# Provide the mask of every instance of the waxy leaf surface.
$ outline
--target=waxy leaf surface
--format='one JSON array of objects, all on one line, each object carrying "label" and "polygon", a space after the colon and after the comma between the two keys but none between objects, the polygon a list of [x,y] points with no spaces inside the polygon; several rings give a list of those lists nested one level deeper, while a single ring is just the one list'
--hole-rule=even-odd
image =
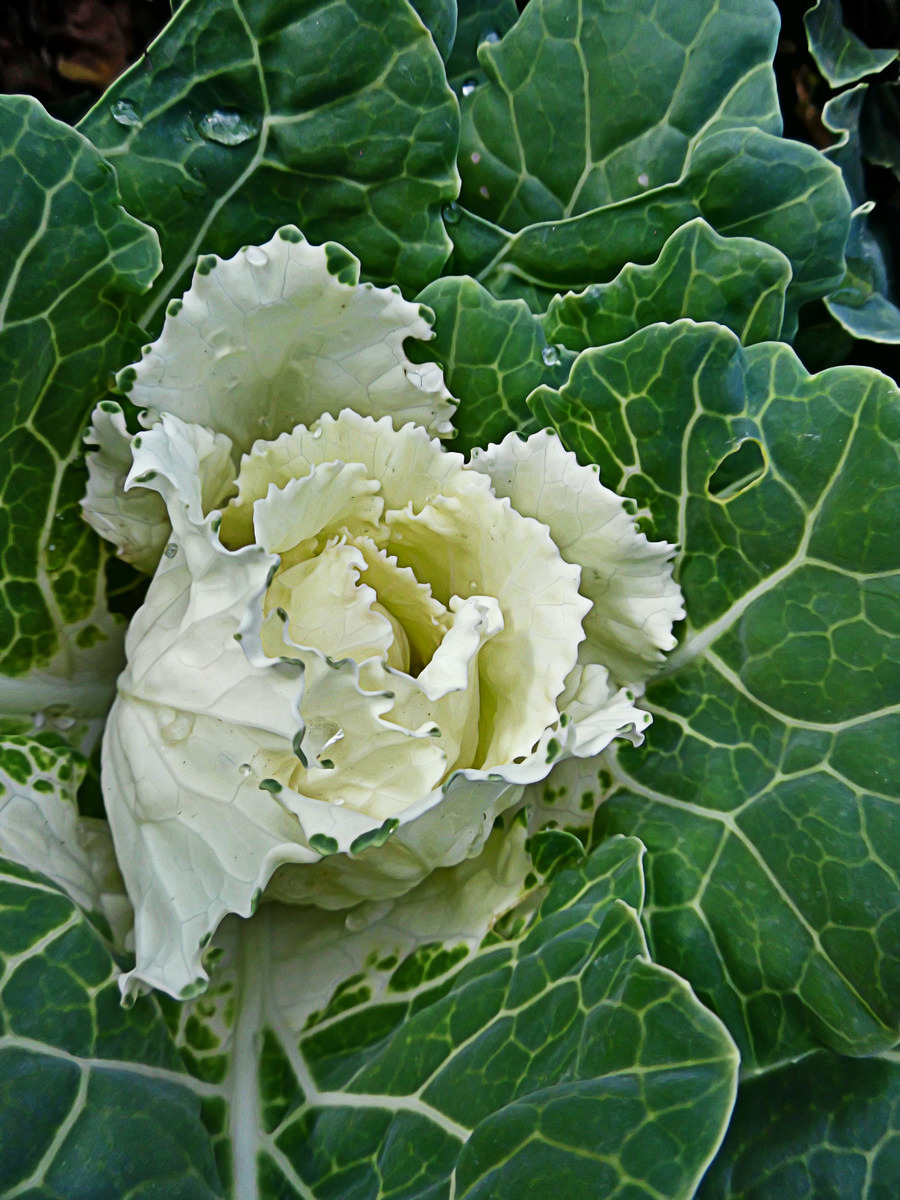
[{"label": "waxy leaf surface", "polygon": [[720,1139],[732,1103],[736,1058],[730,1038],[679,978],[648,961],[636,912],[642,899],[641,845],[633,839],[611,840],[582,865],[558,875],[533,923],[519,933],[514,923],[479,939],[500,903],[516,898],[516,872],[496,854],[510,854],[506,833],[480,859],[434,875],[379,922],[365,928],[365,919],[266,906],[249,922],[224,924],[219,940],[224,953],[210,992],[193,1006],[167,1005],[194,1071],[222,1097],[222,1145],[230,1145],[234,1194],[315,1198],[476,1198],[536,1200],[555,1182],[571,1200],[598,1196],[689,1196]]},{"label": "waxy leaf surface", "polygon": [[819,1200],[845,1200],[850,1197],[891,1200],[900,1170],[900,1060],[895,1053],[859,1060],[818,1052],[743,1082],[727,1139],[697,1194],[699,1200],[782,1200],[787,1196],[814,1196]]},{"label": "waxy leaf surface", "polygon": [[655,720],[647,744],[611,755],[594,832],[636,834],[649,848],[649,902],[643,916],[655,957],[683,974],[729,1026],[748,1065],[770,1063],[822,1044],[851,1055],[884,1050],[896,1041],[900,968],[895,751],[898,728],[896,486],[900,405],[893,381],[863,368],[839,368],[810,378],[788,347],[769,343],[743,350],[730,331],[687,321],[647,328],[619,344],[583,353],[563,390],[538,389],[531,401],[539,420],[554,422],[567,446],[600,468],[603,481],[635,499],[649,533],[681,544],[679,576],[689,617],[679,646],[644,699]]},{"label": "waxy leaf surface", "polygon": [[131,319],[138,301],[160,268],[157,234],[121,209],[114,172],[84,137],[48,116],[34,99],[3,96],[0,100],[0,188],[4,247],[0,269],[0,576],[0,674],[4,675],[0,712],[26,714],[47,706],[75,705],[79,716],[104,713],[120,661],[120,629],[106,611],[102,565],[106,556],[97,538],[81,519],[79,501],[85,489],[80,440],[88,413],[107,390],[111,373],[137,346]]},{"label": "waxy leaf surface", "polygon": [[781,125],[771,64],[777,30],[777,11],[767,0],[727,0],[687,6],[678,0],[617,6],[608,0],[532,0],[513,30],[478,53],[488,80],[463,98],[460,158],[462,208],[453,214],[454,272],[473,274],[498,296],[524,298],[539,312],[555,292],[609,280],[623,264],[651,262],[671,234],[692,217],[703,216],[719,233],[753,237],[777,247],[791,260],[793,277],[787,300],[792,322],[796,306],[829,290],[841,276],[850,209],[841,181],[817,150],[780,138]]},{"label": "waxy leaf surface", "polygon": [[266,242],[277,226],[294,221],[314,243],[335,236],[360,258],[368,278],[417,290],[438,274],[450,248],[440,217],[441,205],[456,196],[457,107],[438,50],[413,8],[401,0],[360,0],[291,4],[269,0],[185,0],[146,56],[120,78],[81,123],[81,128],[117,167],[127,208],[159,230],[165,267],[141,318],[144,325],[158,329],[166,300],[184,289],[200,253],[232,256],[242,245]]}]

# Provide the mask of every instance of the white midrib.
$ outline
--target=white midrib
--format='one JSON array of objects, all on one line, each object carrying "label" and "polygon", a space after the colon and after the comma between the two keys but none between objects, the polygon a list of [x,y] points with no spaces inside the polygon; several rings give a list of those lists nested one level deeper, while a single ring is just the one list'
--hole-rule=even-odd
[{"label": "white midrib", "polygon": [[257,1155],[261,1138],[261,1118],[259,1100],[258,1072],[263,1003],[263,988],[268,975],[268,949],[270,942],[267,911],[264,907],[253,922],[245,921],[240,925],[235,1019],[228,1087],[230,1094],[230,1134],[233,1157],[233,1200],[259,1200],[257,1172]]}]

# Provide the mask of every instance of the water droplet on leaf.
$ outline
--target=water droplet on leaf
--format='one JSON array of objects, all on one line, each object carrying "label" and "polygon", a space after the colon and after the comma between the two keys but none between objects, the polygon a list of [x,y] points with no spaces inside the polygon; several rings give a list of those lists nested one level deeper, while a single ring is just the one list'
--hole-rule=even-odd
[{"label": "water droplet on leaf", "polygon": [[261,248],[254,246],[248,246],[245,251],[245,256],[248,263],[252,266],[262,267],[266,265],[268,261],[268,256]]},{"label": "water droplet on leaf", "polygon": [[461,87],[461,92],[463,96],[468,96],[473,93],[477,86],[477,80],[471,78],[464,81]]},{"label": "water droplet on leaf", "polygon": [[171,559],[176,555],[177,551],[177,544],[173,542],[167,545],[164,552],[165,557]]},{"label": "water droplet on leaf", "polygon": [[127,126],[140,126],[142,123],[139,109],[135,103],[129,99],[121,98],[110,105],[110,112],[114,120],[118,123]]},{"label": "water droplet on leaf", "polygon": [[640,173],[637,179],[638,183],[643,187],[647,187],[649,184],[649,176],[645,173]]},{"label": "water droplet on leaf", "polygon": [[445,223],[451,225],[458,224],[461,219],[462,214],[459,205],[454,202],[443,205],[442,216]]},{"label": "water droplet on leaf", "polygon": [[560,361],[560,353],[556,346],[548,345],[541,350],[541,357],[545,365],[550,366],[558,365]]},{"label": "water droplet on leaf", "polygon": [[500,41],[500,34],[496,30],[490,29],[483,33],[480,39],[480,42],[485,42],[493,44]]},{"label": "water droplet on leaf", "polygon": [[260,123],[258,119],[248,117],[234,110],[214,110],[202,117],[197,124],[198,129],[202,136],[208,140],[224,145],[231,146],[238,145],[258,135],[260,128]]},{"label": "water droplet on leaf", "polygon": [[239,772],[242,777],[247,777],[252,773],[252,769],[249,763],[242,763],[239,768]]}]

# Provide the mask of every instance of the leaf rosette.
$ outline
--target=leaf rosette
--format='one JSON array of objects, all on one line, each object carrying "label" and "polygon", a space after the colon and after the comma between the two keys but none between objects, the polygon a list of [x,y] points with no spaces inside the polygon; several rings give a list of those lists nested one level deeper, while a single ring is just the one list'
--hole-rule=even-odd
[{"label": "leaf rosette", "polygon": [[638,743],[650,718],[635,702],[673,640],[672,623],[684,615],[667,542],[648,542],[619,498],[549,432],[509,437],[468,459],[443,447],[454,407],[438,367],[413,365],[403,341],[431,337],[431,313],[392,290],[359,283],[358,262],[336,243],[314,248],[289,226],[263,247],[247,247],[230,260],[202,258],[188,294],[170,307],[162,334],[118,383],[142,410],[143,431],[130,435],[120,406],[107,401],[94,412],[86,517],[131,562],[154,575],[127,637],[127,663],[105,733],[102,777],[110,823],[135,914],[136,967],[122,982],[129,996],[149,984],[181,997],[202,990],[206,980],[202,951],[225,913],[250,914],[262,896],[335,909],[398,897],[434,870],[478,853],[497,817],[563,758],[597,754],[618,736]]}]

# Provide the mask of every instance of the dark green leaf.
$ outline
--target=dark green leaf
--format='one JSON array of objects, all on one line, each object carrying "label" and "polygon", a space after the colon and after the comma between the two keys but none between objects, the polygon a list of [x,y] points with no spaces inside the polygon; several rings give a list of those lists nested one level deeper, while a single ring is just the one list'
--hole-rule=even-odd
[{"label": "dark green leaf", "polygon": [[457,95],[470,94],[473,89],[486,78],[477,58],[477,49],[483,42],[492,43],[498,41],[517,21],[519,14],[515,0],[458,0],[458,22],[452,54],[447,62],[447,77]]},{"label": "dark green leaf", "polygon": [[773,7],[755,0],[722,0],[686,5],[679,0],[635,0],[625,8],[605,0],[532,0],[511,32],[499,42],[485,45],[479,54],[489,81],[464,102],[460,161],[464,206],[512,232],[540,222],[564,219],[618,203],[677,180],[682,174],[695,136],[752,124],[773,134],[781,131],[771,65],[777,28]]},{"label": "dark green leaf", "polygon": [[850,204],[842,179],[832,164],[814,149],[752,129],[723,130],[700,141],[681,179],[642,195],[576,217],[531,225],[511,235],[479,218],[466,219],[464,208],[450,228],[456,245],[451,263],[453,271],[472,273],[498,296],[522,296],[537,312],[547,307],[556,292],[581,289],[613,278],[625,263],[649,263],[657,257],[665,241],[682,225],[699,215],[721,235],[750,237],[778,248],[791,262],[793,278],[786,297],[792,320],[797,305],[828,293],[844,271],[843,252],[849,230]]},{"label": "dark green leaf", "polygon": [[5,712],[30,712],[48,705],[75,705],[82,715],[104,712],[119,663],[119,631],[106,614],[102,566],[105,555],[95,534],[82,520],[79,503],[85,484],[80,451],[83,428],[92,406],[106,393],[111,372],[134,354],[137,342],[129,317],[160,267],[156,233],[122,210],[114,173],[84,137],[49,117],[33,99],[9,96],[0,98],[0,183],[4,249],[0,271],[0,446],[2,581],[0,593],[0,672],[15,679],[4,681],[2,707]]},{"label": "dark green leaf", "polygon": [[206,1131],[201,1121],[197,1085],[186,1074],[154,1000],[140,999],[129,1012],[120,1008],[115,965],[103,941],[77,907],[48,881],[18,865],[0,860],[0,1189],[3,1195],[48,1200],[57,1197],[164,1197],[168,1200],[212,1200],[223,1196]]},{"label": "dark green leaf", "polygon": [[743,350],[733,334],[719,327],[681,322],[646,328],[620,344],[583,353],[560,393],[540,388],[532,399],[540,421],[551,421],[583,461],[598,462],[605,483],[635,497],[650,533],[681,545],[679,571],[689,618],[681,643],[645,698],[655,720],[644,748],[621,748],[610,764],[612,794],[598,809],[596,833],[633,833],[648,846],[650,899],[645,919],[655,957],[683,974],[730,1027],[749,1063],[768,1063],[822,1043],[847,1053],[873,1053],[896,1038],[900,969],[896,745],[900,696],[897,549],[900,405],[893,382],[864,368],[840,368],[809,378],[789,348],[769,343]]},{"label": "dark green leaf", "polygon": [[457,11],[456,0],[415,0],[412,6],[429,31],[442,59],[446,62],[451,52],[455,39],[457,27]]},{"label": "dark green leaf", "polygon": [[557,291],[576,290],[611,279],[625,263],[650,263],[678,226],[700,214],[720,233],[753,237],[777,247],[792,261],[793,279],[788,295],[789,310],[824,294],[841,276],[850,209],[839,178],[817,150],[778,138],[781,127],[771,64],[777,30],[775,8],[762,0],[684,5],[681,0],[618,6],[607,0],[532,0],[515,27],[498,43],[479,52],[489,80],[464,101],[460,165],[463,207],[488,225],[475,230],[463,220],[450,229],[456,245],[452,270],[474,274],[497,296],[524,298],[539,312]]},{"label": "dark green leaf", "polygon": [[165,267],[141,320],[158,328],[167,298],[185,289],[199,253],[231,257],[243,244],[267,241],[279,225],[295,222],[313,242],[335,238],[359,256],[368,277],[416,291],[438,274],[450,248],[440,220],[441,205],[456,196],[457,105],[447,85],[442,60],[427,30],[405,0],[356,0],[327,4],[253,0],[238,7],[223,0],[186,0],[145,57],[113,85],[80,126],[116,165],[127,207],[160,230]]},{"label": "dark green leaf", "polygon": [[646,325],[689,317],[698,321],[716,321],[734,330],[745,344],[778,338],[781,330],[785,293],[791,274],[790,264],[775,247],[747,238],[722,238],[700,219],[681,226],[666,243],[656,263],[644,267],[627,264],[612,283],[591,285],[585,292],[553,298],[543,324],[547,338],[576,351],[621,340]]},{"label": "dark green leaf", "polygon": [[558,385],[566,378],[572,355],[549,344],[540,323],[522,301],[499,301],[471,278],[446,277],[432,283],[417,298],[435,313],[435,339],[429,343],[406,343],[410,353],[421,360],[435,358],[443,365],[448,388],[461,401],[452,421],[458,434],[452,448],[465,451],[499,441],[512,430],[525,434],[537,428],[524,402],[528,394],[542,382]]},{"label": "dark green leaf", "polygon": [[[225,953],[208,996],[178,1009],[179,1041],[195,1045],[195,1070],[222,1095],[223,1106],[239,1105],[244,1136],[235,1140],[235,1194],[250,1194],[256,1180],[264,1197],[448,1200],[538,1200],[554,1188],[568,1200],[595,1200],[599,1196],[689,1198],[724,1131],[734,1094],[736,1055],[726,1032],[677,976],[649,962],[636,910],[643,900],[642,846],[632,839],[612,839],[577,867],[558,873],[535,917],[505,940],[494,895],[494,930],[479,944],[423,937],[426,928],[466,929],[466,912],[490,910],[480,897],[509,852],[515,829],[493,839],[487,862],[437,873],[394,907],[389,920],[373,925],[268,904],[249,922],[231,922],[222,930]],[[307,998],[331,983],[328,1003],[310,1013]],[[412,946],[398,964],[397,942],[413,932]],[[244,1072],[236,1094],[228,1060]],[[229,1001],[227,989],[237,970],[240,988]],[[295,972],[299,953],[306,965],[302,977]],[[360,970],[345,974],[361,954]],[[465,875],[474,892],[461,890]]]},{"label": "dark green leaf", "polygon": [[900,1060],[894,1055],[857,1061],[820,1052],[742,1083],[727,1139],[698,1192],[698,1200],[783,1200],[787,1197],[809,1197],[818,1200],[893,1200],[900,1172]]},{"label": "dark green leaf", "polygon": [[875,49],[868,46],[844,25],[841,0],[817,0],[816,5],[805,14],[804,19],[810,51],[826,80],[835,88],[856,82],[869,74],[881,71],[898,56],[897,49]]},{"label": "dark green leaf", "polygon": [[839,287],[824,300],[827,308],[840,325],[858,338],[894,344],[900,342],[900,311],[894,302],[885,255],[871,227],[869,213],[873,205],[867,198],[860,138],[860,122],[864,107],[872,98],[867,84],[862,84],[829,100],[823,112],[823,120],[827,127],[840,134],[840,141],[826,153],[842,170],[846,184],[857,210],[854,214],[847,249],[847,272]]}]

